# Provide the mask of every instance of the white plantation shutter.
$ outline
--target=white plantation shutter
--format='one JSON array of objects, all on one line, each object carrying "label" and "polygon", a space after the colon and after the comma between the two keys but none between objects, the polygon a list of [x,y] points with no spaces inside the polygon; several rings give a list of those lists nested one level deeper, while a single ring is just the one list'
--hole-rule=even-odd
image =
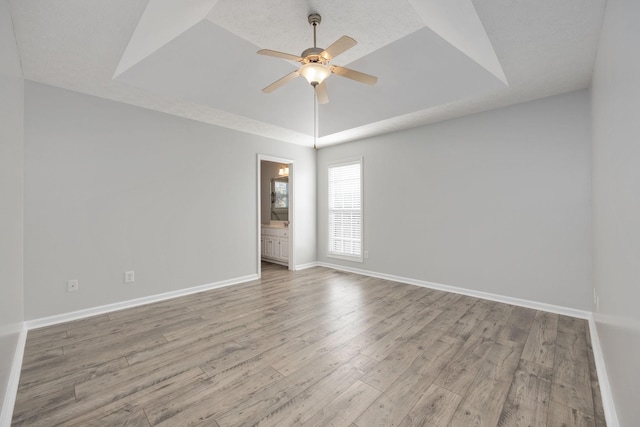
[{"label": "white plantation shutter", "polygon": [[362,261],[362,203],[361,161],[329,166],[328,173],[328,204],[329,208],[328,221],[329,234],[328,239],[328,256],[344,258]]}]

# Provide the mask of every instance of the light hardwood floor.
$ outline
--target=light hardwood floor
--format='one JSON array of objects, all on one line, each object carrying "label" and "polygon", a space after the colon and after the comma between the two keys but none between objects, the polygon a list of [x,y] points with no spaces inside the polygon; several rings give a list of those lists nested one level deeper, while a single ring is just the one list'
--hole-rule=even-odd
[{"label": "light hardwood floor", "polygon": [[261,280],[31,331],[28,336],[12,425],[45,426],[243,426],[247,425],[372,426],[605,426],[604,417],[587,324],[584,320],[317,267],[295,273],[265,262]]}]

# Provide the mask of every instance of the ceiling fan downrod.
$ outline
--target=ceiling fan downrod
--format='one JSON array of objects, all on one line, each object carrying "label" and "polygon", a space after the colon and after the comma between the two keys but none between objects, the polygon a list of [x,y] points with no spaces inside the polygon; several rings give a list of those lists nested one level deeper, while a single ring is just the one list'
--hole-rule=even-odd
[{"label": "ceiling fan downrod", "polygon": [[308,16],[308,21],[313,27],[313,45],[315,49],[317,47],[316,38],[316,32],[317,24],[318,26],[321,22],[321,17],[318,13],[313,13]]}]

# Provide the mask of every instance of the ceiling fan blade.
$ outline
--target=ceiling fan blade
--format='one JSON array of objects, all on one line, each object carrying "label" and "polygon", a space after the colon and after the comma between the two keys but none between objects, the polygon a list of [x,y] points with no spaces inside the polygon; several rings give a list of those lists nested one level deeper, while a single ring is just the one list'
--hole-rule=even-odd
[{"label": "ceiling fan blade", "polygon": [[328,60],[332,59],[351,48],[355,46],[358,43],[354,39],[345,35],[340,38],[322,52],[319,55],[323,57]]},{"label": "ceiling fan blade", "polygon": [[300,62],[304,59],[300,57],[299,56],[282,52],[266,49],[262,49],[257,52],[257,53],[262,55],[280,58],[288,60]]},{"label": "ceiling fan blade", "polygon": [[266,93],[270,93],[292,80],[300,75],[299,70],[296,70],[286,75],[273,83],[261,90]]},{"label": "ceiling fan blade", "polygon": [[326,84],[326,81],[323,81],[323,82],[315,87],[315,91],[317,99],[319,104],[326,104],[330,101],[329,100]]},{"label": "ceiling fan blade", "polygon": [[350,69],[343,67],[334,65],[330,67],[332,72],[337,75],[370,85],[375,85],[377,81],[377,77]]}]

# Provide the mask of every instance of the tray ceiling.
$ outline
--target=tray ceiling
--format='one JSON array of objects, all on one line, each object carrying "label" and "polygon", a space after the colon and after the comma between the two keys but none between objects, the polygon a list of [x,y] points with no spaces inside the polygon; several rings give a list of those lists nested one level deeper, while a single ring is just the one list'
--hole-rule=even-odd
[{"label": "tray ceiling", "polygon": [[255,1],[239,0],[106,0],[15,0],[10,4],[25,78],[52,85],[297,144],[311,145],[313,128],[313,90],[301,77],[268,95],[260,89],[298,67],[292,62],[255,54],[262,47],[296,54],[313,45],[312,29],[306,18],[311,11],[322,14],[322,22],[318,28],[318,45],[324,48],[344,34],[355,38],[359,44],[331,62],[378,76],[378,85],[371,87],[332,74],[327,81],[330,103],[319,106],[319,145],[343,142],[588,87],[595,58],[605,0],[474,0],[323,1],[275,0]]}]

